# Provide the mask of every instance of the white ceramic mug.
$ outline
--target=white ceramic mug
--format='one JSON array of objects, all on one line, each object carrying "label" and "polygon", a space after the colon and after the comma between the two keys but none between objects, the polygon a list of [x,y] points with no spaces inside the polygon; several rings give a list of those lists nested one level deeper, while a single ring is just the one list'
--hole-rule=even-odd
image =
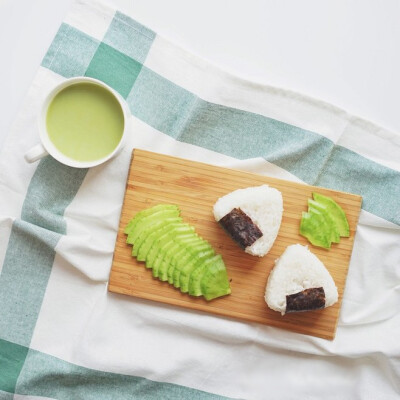
[{"label": "white ceramic mug", "polygon": [[[30,163],[34,162],[49,154],[60,162],[66,165],[78,168],[86,168],[99,165],[107,161],[119,153],[123,146],[129,129],[129,120],[130,122],[128,107],[125,101],[117,92],[107,85],[99,80],[87,77],[76,77],[67,79],[56,86],[49,92],[44,101],[41,108],[38,120],[39,135],[41,143],[30,149],[24,156],[26,161]],[[49,106],[54,98],[60,91],[73,84],[78,83],[93,83],[99,85],[113,95],[120,105],[123,113],[124,125],[124,129],[120,141],[114,150],[102,158],[91,161],[78,161],[71,158],[60,152],[50,140],[46,125],[46,119]]]}]

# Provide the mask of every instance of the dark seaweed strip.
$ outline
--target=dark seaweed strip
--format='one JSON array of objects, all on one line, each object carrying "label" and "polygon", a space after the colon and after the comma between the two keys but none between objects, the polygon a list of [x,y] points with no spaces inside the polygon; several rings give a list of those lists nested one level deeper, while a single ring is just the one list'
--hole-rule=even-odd
[{"label": "dark seaweed strip", "polygon": [[325,293],[323,287],[315,288],[306,289],[300,292],[291,295],[287,295],[286,298],[287,304],[286,309],[286,313],[295,312],[315,310],[320,309],[325,307]]},{"label": "dark seaweed strip", "polygon": [[258,226],[254,224],[250,217],[239,208],[234,208],[231,212],[225,215],[219,222],[223,228],[239,245],[243,250],[247,247],[252,245],[255,241],[263,235],[261,231]]}]

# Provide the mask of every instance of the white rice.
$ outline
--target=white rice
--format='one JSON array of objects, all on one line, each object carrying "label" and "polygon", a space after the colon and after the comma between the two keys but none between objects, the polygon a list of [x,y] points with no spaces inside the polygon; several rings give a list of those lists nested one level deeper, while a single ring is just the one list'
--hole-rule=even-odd
[{"label": "white rice", "polygon": [[325,294],[325,307],[331,306],[338,301],[338,292],[333,279],[324,265],[307,247],[298,244],[288,246],[280,258],[275,261],[275,266],[269,276],[265,294],[265,300],[270,308],[284,315],[286,311],[286,296],[300,292],[306,289],[323,287]]},{"label": "white rice", "polygon": [[281,224],[283,209],[283,202],[281,192],[274,188],[272,188],[267,185],[252,187],[236,190],[218,199],[214,206],[214,216],[217,222],[235,208],[239,208],[250,217],[254,224],[256,224],[263,234],[260,238],[255,241],[252,245],[245,248],[245,251],[250,254],[261,257],[268,253],[276,238]]}]

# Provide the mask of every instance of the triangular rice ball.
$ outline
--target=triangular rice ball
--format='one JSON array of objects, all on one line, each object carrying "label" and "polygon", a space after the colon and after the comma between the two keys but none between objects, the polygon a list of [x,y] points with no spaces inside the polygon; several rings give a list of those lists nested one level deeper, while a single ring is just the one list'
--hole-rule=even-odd
[{"label": "triangular rice ball", "polygon": [[307,247],[298,244],[288,246],[280,258],[275,261],[275,266],[269,276],[265,294],[265,300],[270,308],[281,313],[283,315],[288,312],[313,310],[330,306],[337,302],[338,298],[338,293],[333,279],[324,265]]},{"label": "triangular rice ball", "polygon": [[250,187],[233,191],[218,199],[213,208],[215,218],[229,235],[248,253],[252,255],[261,257],[268,253],[272,246],[277,236],[281,224],[283,209],[282,193],[276,189],[264,184],[256,187]]}]

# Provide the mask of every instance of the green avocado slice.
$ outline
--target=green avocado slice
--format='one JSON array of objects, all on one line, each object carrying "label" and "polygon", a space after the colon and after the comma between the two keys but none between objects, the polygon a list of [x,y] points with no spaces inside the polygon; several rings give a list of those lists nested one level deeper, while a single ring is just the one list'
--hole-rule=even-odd
[{"label": "green avocado slice", "polygon": [[151,231],[148,236],[140,235],[144,237],[144,240],[138,246],[138,252],[137,257],[138,261],[146,261],[147,255],[151,248],[153,244],[161,235],[170,230],[174,224],[184,223],[180,217],[175,217],[173,218],[168,218],[164,219],[162,224],[156,229]]},{"label": "green avocado slice", "polygon": [[187,293],[189,290],[189,284],[192,272],[196,270],[204,261],[214,256],[215,253],[211,246],[207,245],[198,248],[191,254],[183,259],[181,263],[180,268],[176,268],[174,272],[174,286],[179,288],[183,293]]},{"label": "green avocado slice", "polygon": [[[132,255],[137,257],[138,261],[145,261],[145,254],[147,254],[148,249],[151,243],[163,227],[175,223],[182,222],[182,218],[177,216],[178,217],[173,217],[163,218],[149,225],[143,229],[139,236],[136,240],[133,247]],[[147,247],[141,248],[146,241],[147,243]]]},{"label": "green avocado slice", "polygon": [[161,219],[177,217],[179,216],[179,210],[161,210],[149,215],[144,217],[140,219],[137,223],[130,231],[126,240],[126,243],[130,244],[135,245],[136,240],[141,234],[144,230],[148,228],[151,224],[156,223]]},{"label": "green avocado slice", "polygon": [[160,248],[156,258],[152,266],[152,270],[153,276],[159,278],[161,281],[161,276],[159,272],[161,267],[165,261],[165,256],[164,252],[167,252],[171,246],[175,243],[171,240]]},{"label": "green avocado slice", "polygon": [[201,291],[206,299],[209,301],[215,298],[223,296],[231,293],[231,289],[225,265],[222,258],[216,262],[211,264],[206,270],[203,275],[201,281]]},{"label": "green avocado slice", "polygon": [[170,225],[168,229],[163,230],[163,232],[160,232],[160,236],[156,237],[147,253],[146,258],[146,264],[147,268],[153,268],[153,265],[159,253],[160,248],[167,243],[170,239],[171,233],[173,234],[175,230],[179,230],[183,227],[187,228],[188,225],[181,222],[176,223]]},{"label": "green avocado slice", "polygon": [[139,211],[128,223],[124,230],[124,233],[128,235],[129,233],[143,217],[150,215],[158,211],[165,210],[177,210],[179,213],[179,210],[178,206],[174,205],[166,204],[159,204],[155,206],[150,208]]},{"label": "green avocado slice", "polygon": [[331,241],[332,236],[335,236],[335,232],[336,228],[335,224],[330,224],[326,217],[324,213],[313,207],[311,207],[311,209],[307,212],[313,217],[311,218],[316,218],[320,225],[320,229],[325,232],[329,241],[329,247],[331,246],[332,240]]},{"label": "green avocado slice", "polygon": [[182,245],[170,250],[174,252],[172,255],[171,261],[168,269],[167,276],[168,282],[173,285],[173,277],[175,268],[179,265],[184,255],[190,253],[192,247],[197,243],[202,243],[205,241],[196,234],[195,236],[186,239],[182,241]]},{"label": "green avocado slice", "polygon": [[320,204],[325,206],[335,223],[339,232],[340,236],[345,237],[350,237],[350,230],[347,218],[345,213],[338,203],[337,203],[331,198],[315,192],[313,192],[313,196],[314,200]]},{"label": "green avocado slice", "polygon": [[300,234],[308,239],[313,245],[325,248],[331,248],[331,243],[330,239],[331,235],[331,231],[324,218],[322,214],[310,213],[303,212],[301,221],[300,226]]},{"label": "green avocado slice", "polygon": [[222,259],[221,255],[218,254],[207,258],[191,273],[189,281],[189,294],[193,296],[200,296],[203,294],[201,285],[203,277],[207,269],[211,267],[215,263],[219,263]]},{"label": "green avocado slice", "polygon": [[129,222],[124,231],[128,236],[126,241],[133,246],[132,255],[137,257],[138,261],[145,261],[146,267],[152,269],[153,276],[170,283],[186,292],[196,296],[204,295],[207,301],[230,293],[229,283],[225,266],[220,255],[216,255],[210,243],[196,234],[193,226],[183,222],[180,216],[179,208],[174,205],[161,204],[138,213]]},{"label": "green avocado slice", "polygon": [[308,211],[311,215],[314,211],[314,213],[317,213],[317,211],[322,214],[324,218],[327,223],[331,228],[331,230],[330,241],[334,243],[339,243],[340,241],[340,236],[338,228],[335,221],[330,214],[328,208],[325,206],[309,198],[308,203]]},{"label": "green avocado slice", "polygon": [[[180,226],[184,223],[180,217],[174,218],[168,218],[164,220],[165,224],[161,226],[150,234],[145,239],[139,248],[137,257],[138,261],[147,261],[150,251],[153,247],[154,243],[157,243],[161,236],[170,231],[176,227]],[[146,267],[150,268],[151,264],[152,263],[146,262]]]},{"label": "green avocado slice", "polygon": [[155,259],[152,265],[152,272],[154,277],[159,277],[159,269],[165,255],[169,248],[173,246],[175,241],[181,236],[186,236],[184,235],[190,234],[194,232],[194,228],[188,224],[181,224],[181,226],[176,228],[173,230],[167,233],[165,237],[161,241],[161,238],[159,242],[157,247],[158,247],[157,257]]},{"label": "green avocado slice", "polygon": [[193,232],[186,234],[179,234],[163,247],[163,250],[160,255],[162,258],[160,264],[158,268],[158,278],[163,281],[168,281],[168,270],[171,265],[174,265],[173,258],[177,250],[185,245],[185,241],[192,238],[194,236],[198,236]]}]

